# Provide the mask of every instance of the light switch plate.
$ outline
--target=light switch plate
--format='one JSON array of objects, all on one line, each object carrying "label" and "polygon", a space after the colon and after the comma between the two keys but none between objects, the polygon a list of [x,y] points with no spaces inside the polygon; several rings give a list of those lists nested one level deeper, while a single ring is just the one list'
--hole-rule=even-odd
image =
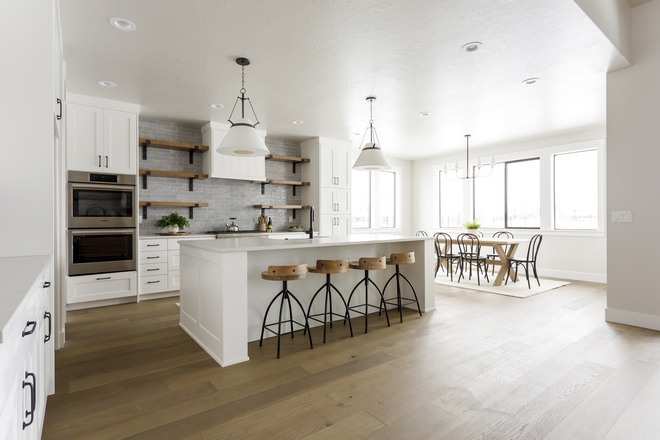
[{"label": "light switch plate", "polygon": [[611,220],[613,223],[616,222],[632,222],[632,212],[630,211],[612,211],[611,216]]}]

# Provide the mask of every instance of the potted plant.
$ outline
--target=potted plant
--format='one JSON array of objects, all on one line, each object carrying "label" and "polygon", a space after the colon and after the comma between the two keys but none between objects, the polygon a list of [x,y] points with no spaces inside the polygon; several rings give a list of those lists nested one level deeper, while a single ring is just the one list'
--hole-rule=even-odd
[{"label": "potted plant", "polygon": [[168,233],[177,233],[185,227],[189,227],[190,225],[188,221],[185,217],[180,215],[175,211],[168,215],[162,217],[155,223],[155,227],[160,229],[168,227]]},{"label": "potted plant", "polygon": [[479,229],[481,225],[480,224],[476,219],[473,219],[472,221],[464,223],[463,226],[464,228],[468,230],[468,232],[474,232]]}]

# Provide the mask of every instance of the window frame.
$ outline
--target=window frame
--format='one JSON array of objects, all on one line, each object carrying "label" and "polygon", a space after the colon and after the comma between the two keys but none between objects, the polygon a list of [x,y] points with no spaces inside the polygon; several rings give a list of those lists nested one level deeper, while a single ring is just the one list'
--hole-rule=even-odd
[{"label": "window frame", "polygon": [[[596,232],[601,230],[601,222],[605,220],[601,218],[601,194],[604,190],[601,186],[601,171],[600,167],[601,159],[601,152],[598,147],[593,147],[568,151],[556,152],[551,155],[551,174],[552,196],[551,223],[553,231],[580,232]],[[596,190],[598,201],[597,200],[596,217],[596,229],[559,228],[557,226],[557,209],[556,172],[556,157],[559,156],[580,153],[589,152],[594,150],[596,154],[596,175],[597,185]]]},{"label": "window frame", "polygon": [[[371,233],[375,232],[386,233],[400,232],[402,230],[401,193],[402,177],[403,171],[402,167],[397,166],[393,166],[388,170],[368,171],[370,174],[370,198],[369,196],[370,210],[369,227],[365,227],[353,228],[353,222],[354,210],[351,208],[351,232],[358,233]],[[380,187],[380,173],[389,172],[395,174],[394,183],[395,187],[394,200],[395,206],[394,211],[395,223],[395,227],[380,227],[380,193],[378,190]],[[368,172],[361,170],[353,170],[350,172]],[[351,203],[353,203],[353,198],[351,195]]]}]

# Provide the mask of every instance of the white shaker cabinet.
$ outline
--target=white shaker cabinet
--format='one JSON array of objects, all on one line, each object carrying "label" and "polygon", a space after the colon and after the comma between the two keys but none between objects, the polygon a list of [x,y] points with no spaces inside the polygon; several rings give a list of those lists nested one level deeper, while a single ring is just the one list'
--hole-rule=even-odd
[{"label": "white shaker cabinet", "polygon": [[54,393],[54,344],[53,293],[50,287],[50,256],[27,257],[5,258],[0,259],[0,278],[2,282],[0,289],[0,298],[4,308],[0,316],[0,438],[9,440],[18,439],[40,439],[45,413],[47,396]]},{"label": "white shaker cabinet", "polygon": [[[324,138],[315,138],[301,144],[301,153],[303,157],[310,158],[310,162],[302,170],[302,181],[309,181],[311,185],[302,188],[302,204],[316,206],[316,216],[315,229],[320,236],[343,235],[350,235],[351,195],[350,186],[351,164],[351,143]],[[309,227],[307,218],[303,218],[303,225],[305,229]]]},{"label": "white shaker cabinet", "polygon": [[67,276],[67,304],[82,303],[93,301],[105,300],[130,297],[137,297],[137,276],[135,271],[127,271],[125,272],[116,272],[90,275],[72,276]]},{"label": "white shaker cabinet", "polygon": [[137,174],[138,168],[137,141],[138,143],[137,112],[132,112],[106,108],[94,105],[81,104],[69,101],[66,106],[67,112],[66,122],[67,136],[67,169],[80,171],[125,174]]},{"label": "white shaker cabinet", "polygon": [[[209,151],[203,153],[203,172],[213,178],[221,178],[238,180],[261,181],[265,181],[265,160],[264,156],[251,157],[242,157],[222,155],[216,151],[231,126],[228,124],[214,122],[210,122],[202,127],[203,144],[210,147]],[[264,140],[267,133],[264,130],[256,130]]]}]

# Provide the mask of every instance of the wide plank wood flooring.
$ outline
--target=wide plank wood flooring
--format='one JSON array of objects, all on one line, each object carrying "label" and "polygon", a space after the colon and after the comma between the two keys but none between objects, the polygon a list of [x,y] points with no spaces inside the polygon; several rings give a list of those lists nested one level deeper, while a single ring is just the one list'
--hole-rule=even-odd
[{"label": "wide plank wood flooring", "polygon": [[383,316],[370,315],[368,335],[363,333],[363,320],[354,320],[355,337],[349,338],[347,326],[336,324],[323,345],[321,329],[313,329],[314,347],[311,351],[303,334],[282,338],[282,358],[275,359],[276,338],[249,344],[250,362],[222,368],[178,327],[179,310],[172,298],[67,313],[67,345],[56,353],[56,393],[48,399],[43,439],[188,439],[542,439],[660,439],[660,333],[604,322],[605,284],[577,283],[525,299],[436,285],[436,310],[422,317],[407,309],[402,324],[393,312],[389,329]]}]

